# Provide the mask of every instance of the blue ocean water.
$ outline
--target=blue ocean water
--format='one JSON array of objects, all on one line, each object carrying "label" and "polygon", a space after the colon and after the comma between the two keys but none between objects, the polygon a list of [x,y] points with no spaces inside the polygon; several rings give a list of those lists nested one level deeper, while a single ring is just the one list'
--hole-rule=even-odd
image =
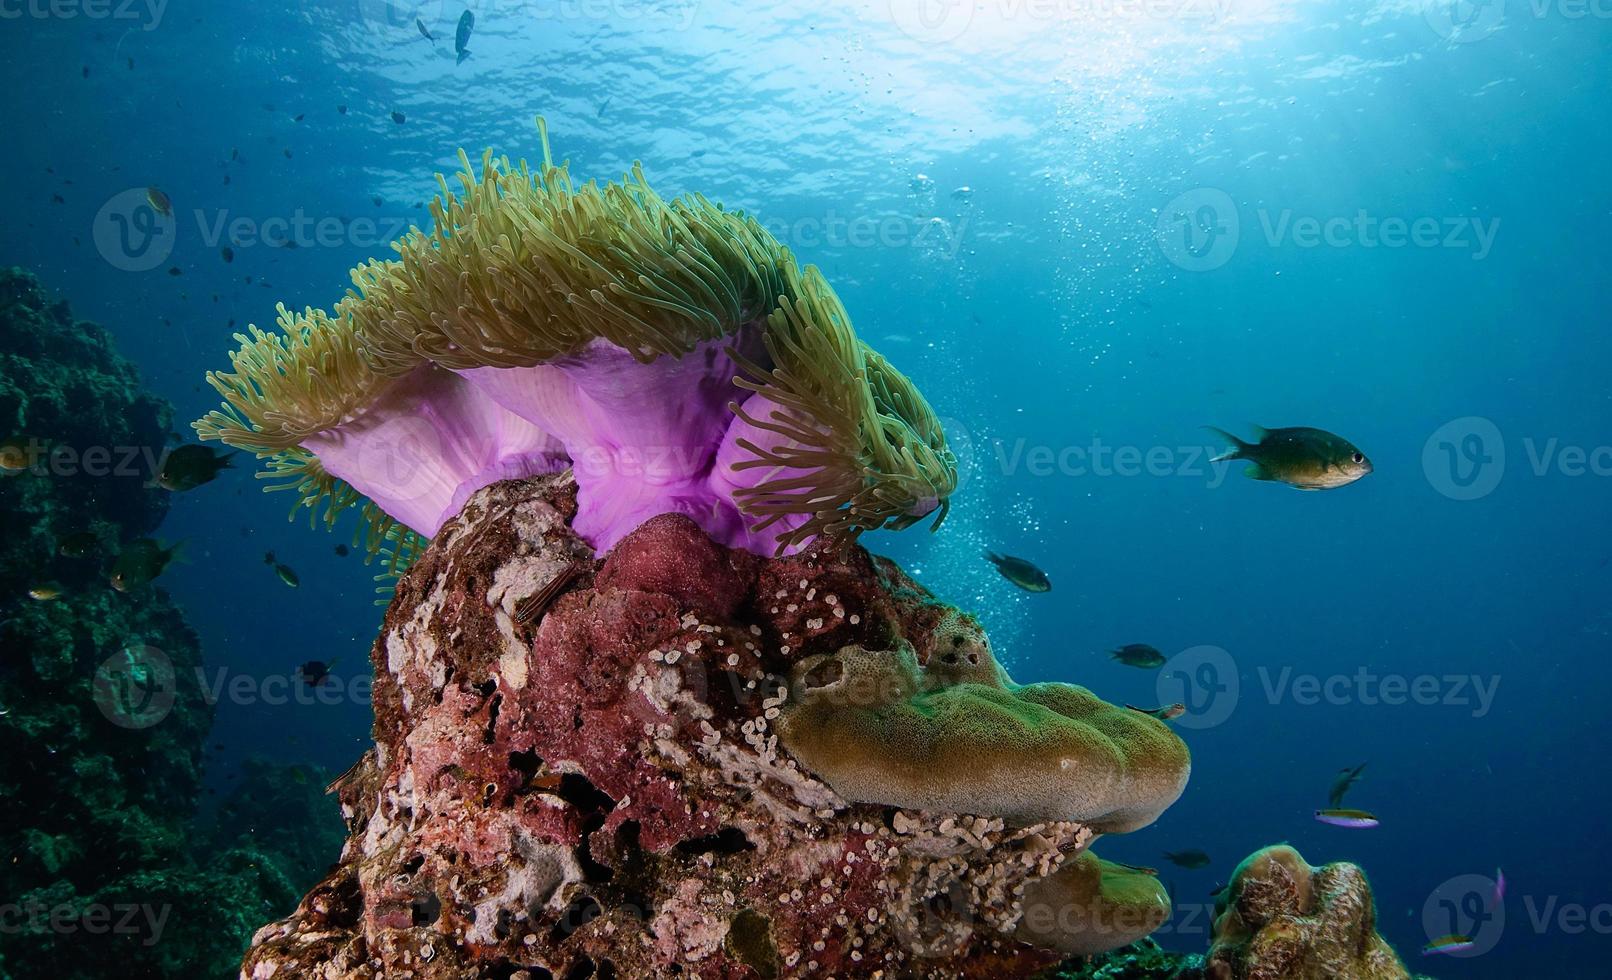
[{"label": "blue ocean water", "polygon": [[[0,169],[13,200],[0,233],[0,263],[32,268],[83,317],[105,323],[154,389],[193,419],[216,404],[203,373],[226,366],[233,331],[272,321],[274,304],[328,306],[347,286],[346,270],[415,222],[460,148],[536,156],[538,113],[577,176],[613,179],[638,159],[661,194],[695,191],[754,214],[834,283],[864,337],[914,378],[945,420],[967,480],[943,529],[868,537],[942,596],[978,611],[1017,680],[1075,680],[1115,703],[1183,702],[1195,769],[1187,793],[1153,828],[1104,842],[1106,858],[1162,868],[1178,912],[1159,939],[1175,950],[1207,946],[1209,893],[1255,847],[1290,840],[1311,862],[1358,861],[1373,879],[1382,933],[1408,958],[1440,932],[1472,932],[1475,954],[1418,962],[1436,977],[1596,977],[1612,947],[1604,826],[1612,559],[1609,262],[1612,7],[1586,0],[1492,0],[1486,3],[1212,0],[740,3],[638,0],[92,4],[0,1],[0,66],[12,135]],[[261,697],[220,700],[210,779],[255,753],[342,770],[368,743],[368,706],[357,696],[322,705],[262,682],[318,655],[348,684],[363,676],[377,620],[372,570],[332,550],[347,538],[284,523],[288,504],[240,471],[176,499],[161,535],[189,540],[190,561],[164,575],[222,678],[251,677]],[[1376,472],[1350,487],[1310,494],[1244,478],[1205,424],[1248,435],[1254,425],[1313,425],[1344,435],[1371,456]],[[1347,802],[1378,814],[1380,828],[1345,831],[1312,820],[1338,768],[1369,763]],[[150,245],[111,217],[149,185],[170,195],[177,221],[172,240]],[[1034,559],[1055,582],[1048,595],[1019,593],[980,558],[986,548]],[[1173,658],[1158,672],[1120,666],[1105,651],[1139,641]],[[1508,879],[1503,921],[1470,899],[1500,867]],[[1161,851],[1203,848],[1215,862],[1199,872],[1162,865]],[[476,13],[468,59],[455,59],[453,29],[466,8]],[[263,560],[269,550],[301,576],[292,592]]]}]

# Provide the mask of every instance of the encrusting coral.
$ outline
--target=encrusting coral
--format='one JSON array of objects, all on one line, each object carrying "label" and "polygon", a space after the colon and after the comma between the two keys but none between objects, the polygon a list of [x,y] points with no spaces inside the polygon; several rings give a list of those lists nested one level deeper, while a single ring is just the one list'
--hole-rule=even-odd
[{"label": "encrusting coral", "polygon": [[1123,948],[1064,964],[1058,969],[1045,974],[1036,980],[1204,980],[1201,955],[1166,952],[1152,939],[1143,939]]},{"label": "encrusting coral", "polygon": [[[475,493],[402,578],[374,650],[376,746],[337,787],[351,831],[340,865],[285,919],[260,930],[242,968],[244,978],[616,977],[625,980],[841,977],[1026,978],[1057,964],[1067,952],[1115,948],[1153,927],[1169,908],[1157,885],[1088,855],[1094,829],[1024,801],[1040,787],[1005,788],[995,801],[956,786],[970,813],[848,800],[792,753],[777,729],[796,701],[798,669],[832,656],[903,663],[939,684],[1006,692],[985,637],[973,620],[931,596],[892,564],[843,539],[773,559],[721,545],[683,514],[658,515],[633,531],[601,558],[573,530],[577,484],[564,474],[498,483]],[[1086,775],[1104,791],[1067,783],[1080,800],[1113,799],[1092,816],[1128,826],[1167,801],[1139,803],[1120,775],[1098,764]],[[1115,742],[1160,746],[1162,725],[1139,715],[1132,726],[1094,722]],[[976,779],[990,783],[992,745],[975,746]],[[1176,747],[1170,793],[1185,774],[1186,756]],[[1105,717],[1083,701],[1082,719]]]},{"label": "encrusting coral", "polygon": [[1212,980],[1407,980],[1409,973],[1393,950],[1376,931],[1375,909],[1366,875],[1357,865],[1339,862],[1312,869],[1292,846],[1276,845],[1257,851],[1239,865],[1218,903],[1206,973]]},{"label": "encrusting coral", "polygon": [[650,189],[638,167],[619,184],[574,186],[565,166],[554,166],[541,119],[543,162],[537,170],[485,153],[478,172],[462,152],[457,191],[441,176],[432,232],[413,229],[395,245],[398,259],[368,262],[352,271],[353,289],[330,310],[280,311],[278,330],[242,336],[230,370],[208,375],[226,404],[195,424],[199,434],[268,457],[270,472],[327,522],[349,507],[362,507],[370,552],[386,549],[403,565],[478,490],[496,481],[573,470],[578,484],[577,532],[604,550],[646,519],[664,512],[686,513],[722,543],[770,554],[799,548],[817,536],[908,525],[944,507],[956,483],[955,465],[933,411],[909,381],[856,337],[845,309],[815,267],[800,268],[788,250],[752,219],[693,196],[666,202]]},{"label": "encrusting coral", "polygon": [[1156,874],[1103,860],[1089,850],[1064,864],[1057,872],[1026,884],[1023,896],[1023,916],[1015,932],[1018,939],[1056,950],[1066,956],[1086,956],[1111,950],[1143,938],[1158,929],[1170,917],[1171,901]]},{"label": "encrusting coral", "polygon": [[792,697],[776,724],[782,742],[795,757],[847,799],[922,809],[994,814],[1017,824],[1051,819],[1078,821],[1100,833],[1124,833],[1152,823],[1184,790],[1191,766],[1185,744],[1159,720],[1103,702],[1084,688],[1058,683],[1015,685],[999,666],[977,624],[958,615],[938,653],[921,666],[910,646],[872,652],[853,645],[799,662],[791,675]]}]

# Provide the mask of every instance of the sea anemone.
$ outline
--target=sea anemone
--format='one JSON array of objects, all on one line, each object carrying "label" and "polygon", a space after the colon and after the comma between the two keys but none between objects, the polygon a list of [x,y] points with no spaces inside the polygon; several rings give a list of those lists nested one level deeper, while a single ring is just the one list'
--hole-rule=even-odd
[{"label": "sea anemone", "polygon": [[844,537],[879,527],[905,527],[938,510],[937,527],[956,483],[955,463],[935,415],[910,381],[856,337],[845,309],[816,267],[800,268],[786,247],[745,214],[727,211],[696,194],[667,202],[649,188],[638,165],[619,184],[574,186],[565,165],[554,165],[542,119],[538,120],[544,159],[537,171],[486,152],[477,170],[461,150],[457,191],[440,175],[432,232],[413,228],[393,246],[398,258],[356,266],[350,291],[330,310],[279,311],[277,333],[250,328],[227,371],[207,375],[226,403],[194,424],[199,434],[267,458],[268,473],[326,523],[354,505],[365,515],[362,543],[404,562],[476,491],[496,481],[574,469],[579,487],[575,529],[602,551],[652,515],[684,512],[726,545],[766,552],[795,551],[821,535]]}]

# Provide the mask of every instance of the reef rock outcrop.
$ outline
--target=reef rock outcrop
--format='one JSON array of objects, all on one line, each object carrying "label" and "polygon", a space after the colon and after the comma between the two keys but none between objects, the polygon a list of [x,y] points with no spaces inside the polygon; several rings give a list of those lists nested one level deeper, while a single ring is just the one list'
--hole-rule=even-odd
[{"label": "reef rock outcrop", "polygon": [[[168,494],[152,482],[171,430],[172,406],[147,390],[101,326],[78,319],[23,269],[0,269],[0,506],[6,529],[0,540],[0,847],[0,975],[8,980],[74,980],[105,977],[223,977],[232,972],[250,934],[269,915],[289,908],[336,854],[322,830],[335,821],[328,802],[280,785],[241,804],[243,816],[294,813],[302,823],[269,840],[228,819],[204,830],[195,817],[203,787],[203,756],[214,712],[202,686],[202,646],[177,604],[156,584],[121,593],[108,587],[107,574],[120,547],[153,532],[168,510]],[[260,766],[247,780],[261,790],[276,768]]]},{"label": "reef rock outcrop", "polygon": [[1375,906],[1365,874],[1357,865],[1340,862],[1313,869],[1292,846],[1275,845],[1256,852],[1240,864],[1218,904],[1206,973],[1211,980],[1406,980],[1410,975],[1394,951],[1376,932]]},{"label": "reef rock outcrop", "polygon": [[[576,484],[558,474],[495,484],[473,495],[400,582],[375,648],[375,748],[336,784],[351,831],[340,865],[285,919],[260,930],[242,968],[245,978],[515,978],[1030,977],[1074,951],[1116,948],[1146,933],[1169,909],[1157,886],[1110,874],[1086,849],[1100,825],[1129,830],[1147,822],[1179,795],[1189,770],[1186,749],[1162,723],[1135,712],[1116,712],[1070,685],[1015,686],[1001,671],[977,622],[931,596],[892,564],[848,543],[772,560],[717,544],[689,518],[671,513],[648,520],[601,559],[571,530]],[[971,814],[933,808],[938,801],[979,801],[1000,752],[1010,765],[1048,758],[1075,790],[1065,810],[1048,804],[1044,785],[1005,786]],[[897,773],[911,757],[933,761],[934,798],[910,798],[923,777],[865,778],[869,766]],[[971,744],[926,729],[921,716],[932,709],[985,738]],[[878,705],[891,705],[889,739],[855,747],[834,742],[877,731]],[[795,744],[833,771],[816,774],[790,749]]]},{"label": "reef rock outcrop", "polygon": [[1060,968],[1043,976],[1037,980],[1204,980],[1202,955],[1167,952],[1151,939],[1142,939],[1126,947],[1065,964]]}]

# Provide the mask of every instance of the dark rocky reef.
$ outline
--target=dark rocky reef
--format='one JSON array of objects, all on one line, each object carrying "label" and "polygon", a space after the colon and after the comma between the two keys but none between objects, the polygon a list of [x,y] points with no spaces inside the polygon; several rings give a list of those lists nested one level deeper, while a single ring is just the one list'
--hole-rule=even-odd
[{"label": "dark rocky reef", "polygon": [[[306,846],[326,849],[319,865],[220,828],[203,835],[194,820],[202,783],[203,746],[214,715],[196,678],[202,660],[198,639],[165,591],[148,585],[124,595],[107,588],[106,571],[121,544],[152,533],[167,511],[167,493],[152,486],[152,465],[168,443],[171,406],[143,390],[133,366],[119,356],[101,327],[71,318],[65,303],[49,300],[34,278],[19,270],[0,270],[0,438],[6,439],[6,468],[0,471],[0,510],[7,530],[0,537],[0,835],[0,899],[8,931],[0,939],[0,975],[14,980],[125,977],[224,977],[232,975],[247,937],[265,918],[289,908],[336,854],[327,834],[319,845],[317,820],[304,828]],[[97,538],[78,558],[61,554],[61,543],[89,531]],[[29,592],[49,584],[60,598],[34,599]],[[319,785],[302,794],[318,805]],[[287,789],[274,787],[285,808]]]},{"label": "dark rocky reef", "polygon": [[[1018,938],[1028,887],[1078,864],[1093,833],[1076,822],[1006,823],[1001,819],[850,802],[800,767],[780,744],[775,724],[789,697],[784,680],[800,664],[846,649],[903,651],[926,671],[995,678],[988,642],[975,621],[933,598],[892,564],[852,544],[775,560],[722,548],[681,515],[653,517],[601,561],[570,531],[575,485],[561,476],[498,484],[477,493],[400,582],[375,649],[375,748],[338,784],[350,833],[340,866],[303,899],[295,914],[260,931],[242,969],[246,978],[538,978],[1028,977],[1056,965],[1060,954]],[[1116,918],[1093,874],[1062,887],[1089,905],[1074,911],[1110,931]],[[1127,934],[1104,931],[1105,949],[1134,940],[1158,922],[1151,906]],[[1145,890],[1125,888],[1126,901],[1165,902]]]},{"label": "dark rocky reef", "polygon": [[1143,939],[1121,949],[1091,957],[1083,962],[1066,964],[1044,975],[1040,980],[1205,980],[1202,955],[1173,953],[1164,950],[1152,939]]}]

